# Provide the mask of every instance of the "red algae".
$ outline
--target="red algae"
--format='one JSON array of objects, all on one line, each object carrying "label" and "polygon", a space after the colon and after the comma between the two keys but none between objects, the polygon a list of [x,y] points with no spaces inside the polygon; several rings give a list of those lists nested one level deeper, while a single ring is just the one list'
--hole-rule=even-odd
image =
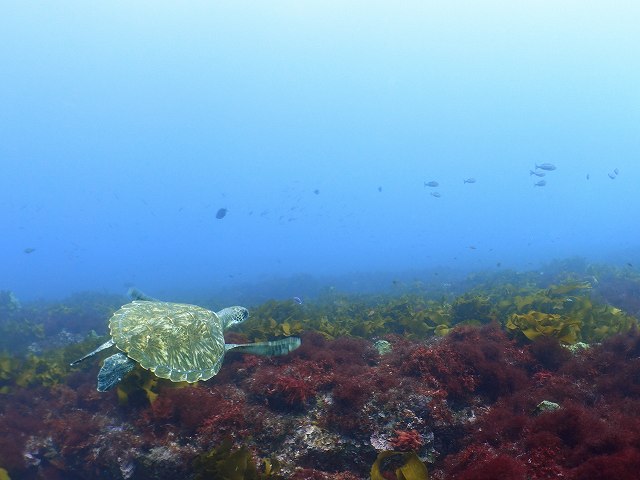
[{"label": "red algae", "polygon": [[[328,339],[317,333],[304,333],[302,346],[290,355],[273,358],[231,355],[215,379],[189,386],[159,382],[152,400],[119,404],[115,391],[102,394],[95,392],[95,368],[73,372],[56,385],[22,387],[15,385],[0,397],[0,467],[7,468],[12,478],[190,478],[193,458],[229,440],[235,448],[247,447],[255,464],[263,467],[276,458],[285,478],[344,480],[365,479],[378,452],[385,450],[415,451],[427,464],[432,479],[636,479],[640,464],[640,334],[634,330],[572,355],[554,339],[518,343],[494,324],[480,327],[456,327],[445,337],[419,341],[388,334],[391,350],[380,355],[366,339],[343,337]],[[538,407],[542,401],[556,405],[546,410]]]},{"label": "red algae", "polygon": [[423,445],[423,440],[420,434],[417,430],[410,430],[406,431],[400,430],[395,430],[395,436],[390,441],[391,445],[396,449],[402,451],[416,451],[420,449]]}]

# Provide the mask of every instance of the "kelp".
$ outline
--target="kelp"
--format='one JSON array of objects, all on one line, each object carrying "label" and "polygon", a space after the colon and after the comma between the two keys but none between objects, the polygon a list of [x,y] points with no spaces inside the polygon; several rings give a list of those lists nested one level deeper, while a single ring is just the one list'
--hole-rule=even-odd
[{"label": "kelp", "polygon": [[514,296],[513,306],[506,305],[507,299],[501,301],[505,313],[509,312],[505,326],[508,331],[522,334],[531,341],[541,336],[551,336],[559,339],[562,343],[571,344],[581,341],[589,343],[598,342],[613,334],[625,332],[637,324],[637,320],[619,309],[608,305],[594,304],[589,294],[592,287],[588,282],[576,282],[562,285],[556,285],[524,295]]},{"label": "kelp", "polygon": [[170,383],[170,381],[159,378],[149,371],[138,366],[134,370],[124,377],[122,381],[118,383],[116,390],[119,404],[122,406],[129,405],[143,405],[152,404],[158,398],[158,390],[159,384]]},{"label": "kelp", "polygon": [[561,342],[567,344],[574,344],[578,339],[582,323],[580,319],[563,316],[559,314],[550,314],[532,310],[526,314],[512,314],[507,321],[505,325],[508,331],[516,332],[520,332],[530,340],[535,340],[541,336],[555,337]]},{"label": "kelp", "polygon": [[7,351],[0,354],[0,393],[8,393],[13,387],[29,387],[38,385],[48,387],[58,384],[63,382],[68,373],[67,364],[64,359],[64,351],[53,350],[42,356],[31,354],[22,357],[10,355]]},{"label": "kelp", "polygon": [[450,326],[451,314],[451,306],[434,300],[427,300],[416,295],[406,295],[399,297],[372,297],[365,301],[355,298],[339,297],[333,301],[315,304],[308,303],[301,306],[291,301],[280,302],[270,301],[252,310],[249,319],[236,329],[253,341],[263,341],[286,336],[297,335],[304,331],[316,331],[329,340],[343,336],[371,338],[390,333],[400,334],[412,338],[424,338],[432,334],[439,325]]},{"label": "kelp", "polygon": [[259,480],[268,479],[279,480],[283,478],[278,473],[280,469],[279,462],[274,459],[265,459],[262,463],[262,472],[258,471],[257,466],[248,448],[244,446],[234,450],[230,439],[225,439],[220,445],[207,452],[200,455],[193,462],[196,480]]},{"label": "kelp", "polygon": [[469,324],[481,324],[488,323],[496,318],[495,311],[489,297],[478,294],[466,294],[460,296],[452,303],[451,308],[452,324],[464,323]]},{"label": "kelp", "polygon": [[423,339],[433,335],[445,336],[457,325],[481,325],[496,321],[514,334],[533,340],[541,336],[554,336],[567,345],[579,341],[599,341],[613,334],[626,331],[638,321],[612,306],[595,304],[591,298],[592,284],[569,276],[570,282],[547,285],[542,289],[529,281],[519,286],[514,283],[485,285],[450,300],[426,298],[416,294],[407,294],[396,297],[382,296],[336,296],[315,304],[307,303],[300,305],[292,301],[269,301],[252,310],[249,320],[236,328],[253,341],[261,341],[300,334],[305,331],[315,331],[330,339],[346,336],[374,339],[387,334],[398,334],[410,339]]},{"label": "kelp", "polygon": [[618,333],[626,332],[638,324],[637,320],[624,312],[620,309],[609,305],[596,306],[591,312],[590,311],[585,321],[584,336],[587,341],[591,341],[599,342],[608,337]]},{"label": "kelp", "polygon": [[370,475],[372,480],[386,480],[393,477],[389,476],[395,474],[396,480],[429,480],[428,471],[426,467],[415,452],[401,452],[388,450],[380,452],[377,457],[371,469]]}]

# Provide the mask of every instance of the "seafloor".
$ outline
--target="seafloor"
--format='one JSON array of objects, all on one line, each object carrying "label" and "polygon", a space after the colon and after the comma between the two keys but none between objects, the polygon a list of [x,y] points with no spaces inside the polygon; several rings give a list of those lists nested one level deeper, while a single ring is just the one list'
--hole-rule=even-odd
[{"label": "seafloor", "polygon": [[636,326],[640,309],[640,276],[631,264],[620,267],[561,262],[543,272],[506,272],[475,275],[453,285],[427,281],[394,288],[394,294],[342,295],[330,289],[301,305],[292,300],[270,301],[251,306],[249,320],[227,332],[227,342],[248,342],[300,335],[303,345],[288,356],[269,358],[229,353],[218,376],[191,386],[162,380],[138,367],[113,391],[98,393],[95,387],[100,361],[106,354],[71,368],[68,363],[106,340],[108,317],[125,301],[125,297],[82,293],[58,304],[35,302],[23,305],[8,291],[0,293],[0,479],[363,479],[638,479],[640,470],[640,334]]}]

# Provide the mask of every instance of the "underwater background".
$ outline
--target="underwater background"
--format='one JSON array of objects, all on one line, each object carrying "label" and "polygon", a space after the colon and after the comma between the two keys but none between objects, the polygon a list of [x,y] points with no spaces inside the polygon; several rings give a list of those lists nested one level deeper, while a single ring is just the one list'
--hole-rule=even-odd
[{"label": "underwater background", "polygon": [[[640,112],[639,5],[635,2],[489,2],[284,1],[280,2],[0,2],[0,479],[184,478],[257,479],[632,479],[640,468],[640,315],[639,138]],[[215,311],[236,304],[249,308],[249,320],[224,332],[227,344],[301,337],[302,346],[285,357],[258,357],[229,352],[218,376],[191,386],[160,379],[138,366],[112,391],[96,392],[96,377],[104,354],[73,366],[68,364],[109,339],[109,317],[125,303],[131,286],[162,300],[196,304]]]}]

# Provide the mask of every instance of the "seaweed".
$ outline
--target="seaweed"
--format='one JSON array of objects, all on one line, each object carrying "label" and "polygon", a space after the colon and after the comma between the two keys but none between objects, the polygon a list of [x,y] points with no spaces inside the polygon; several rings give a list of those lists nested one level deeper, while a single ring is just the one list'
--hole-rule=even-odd
[{"label": "seaweed", "polygon": [[267,459],[263,460],[263,466],[264,472],[259,472],[256,464],[248,448],[244,446],[234,450],[230,439],[225,439],[220,445],[205,453],[198,456],[193,462],[196,480],[218,479],[219,480],[255,480],[272,479],[277,480],[283,478],[278,474],[279,468],[279,462],[274,459]]},{"label": "seaweed", "polygon": [[371,469],[371,480],[387,480],[391,479],[400,480],[429,480],[427,468],[419,458],[415,452],[382,451],[378,455]]},{"label": "seaweed", "polygon": [[544,313],[532,310],[525,314],[512,314],[507,321],[505,326],[508,330],[522,333],[528,340],[535,340],[542,336],[551,336],[566,344],[572,344],[578,341],[582,321],[576,317],[571,318],[557,314]]}]

